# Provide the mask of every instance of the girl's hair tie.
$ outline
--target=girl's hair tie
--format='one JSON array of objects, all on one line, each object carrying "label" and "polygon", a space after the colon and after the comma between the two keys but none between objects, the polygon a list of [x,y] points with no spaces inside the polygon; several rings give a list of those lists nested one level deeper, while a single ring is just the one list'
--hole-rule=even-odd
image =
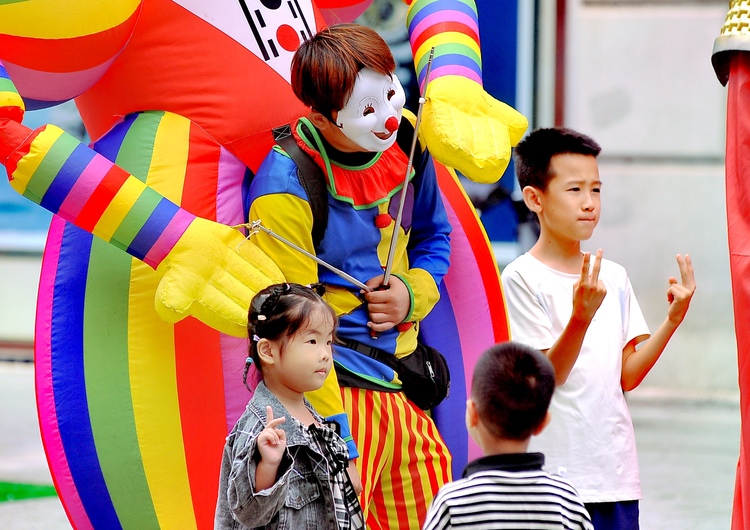
[{"label": "girl's hair tie", "polygon": [[[252,339],[254,342],[258,342],[260,339],[261,338],[257,335],[255,333],[252,337]],[[252,358],[248,358],[248,362],[252,362]]]},{"label": "girl's hair tie", "polygon": [[245,363],[245,365],[243,375],[243,383],[246,388],[250,391],[254,391],[248,386],[247,382],[247,378],[250,366],[253,364],[253,358],[251,357],[247,357]]},{"label": "girl's hair tie", "polygon": [[266,320],[266,316],[262,314],[258,314],[257,316],[257,320],[260,321],[264,321]]},{"label": "girl's hair tie", "polygon": [[307,287],[317,294],[317,295],[322,297],[325,293],[326,292],[326,288],[325,284],[318,282],[316,283],[312,283],[305,286]]}]

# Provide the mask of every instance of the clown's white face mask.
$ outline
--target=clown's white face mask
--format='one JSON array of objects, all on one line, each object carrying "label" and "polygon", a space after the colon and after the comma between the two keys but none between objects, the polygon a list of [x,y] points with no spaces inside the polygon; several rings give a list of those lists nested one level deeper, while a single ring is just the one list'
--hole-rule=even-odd
[{"label": "clown's white face mask", "polygon": [[350,97],[346,104],[337,114],[336,123],[346,137],[367,151],[376,152],[384,151],[394,144],[405,101],[405,93],[396,75],[389,76],[380,74],[366,67],[359,72]]}]

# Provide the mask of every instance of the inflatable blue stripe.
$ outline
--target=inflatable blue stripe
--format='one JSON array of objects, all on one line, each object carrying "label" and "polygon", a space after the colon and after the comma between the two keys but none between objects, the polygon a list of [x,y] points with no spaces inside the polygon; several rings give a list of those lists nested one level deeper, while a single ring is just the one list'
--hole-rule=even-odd
[{"label": "inflatable blue stripe", "polygon": [[478,20],[477,12],[464,2],[459,0],[455,0],[450,2],[446,1],[438,2],[434,2],[422,8],[417,12],[409,23],[409,33],[411,34],[416,26],[427,17],[433,14],[441,12],[454,11],[460,12],[470,16],[474,21]]},{"label": "inflatable blue stripe", "polygon": [[118,124],[110,131],[106,135],[103,139],[93,144],[92,148],[112,162],[115,163],[122,144],[131,126],[137,118],[139,114],[129,114]]},{"label": "inflatable blue stripe", "polygon": [[58,212],[60,207],[79,178],[81,174],[89,164],[96,154],[93,150],[80,143],[73,151],[65,162],[45,193],[40,205],[44,208],[52,212]]},{"label": "inflatable blue stripe", "polygon": [[[472,58],[464,55],[449,53],[433,57],[432,70],[434,71],[443,66],[462,66],[475,72],[476,72],[480,78],[482,74],[481,66]],[[427,65],[426,62],[419,74],[422,78],[426,73],[426,69]]]},{"label": "inflatable blue stripe", "polygon": [[450,298],[444,283],[440,287],[440,300],[430,313],[422,322],[420,328],[421,334],[420,339],[430,346],[439,350],[447,360],[451,378],[450,394],[433,412],[433,416],[439,431],[450,450],[453,458],[453,476],[459,478],[468,460],[468,434],[464,426],[467,392],[465,381],[465,371],[459,333]]},{"label": "inflatable blue stripe", "polygon": [[85,510],[94,528],[121,529],[120,523],[107,488],[95,447],[87,403],[83,354],[84,344],[83,316],[86,285],[86,274],[93,236],[68,223],[64,232],[53,298],[51,352],[53,384],[60,436],[69,465],[70,472]]},{"label": "inflatable blue stripe", "polygon": [[179,210],[178,206],[163,197],[155,209],[149,217],[128,248],[127,252],[137,258],[142,260],[151,249],[160,235],[165,231],[166,227],[175,216]]}]

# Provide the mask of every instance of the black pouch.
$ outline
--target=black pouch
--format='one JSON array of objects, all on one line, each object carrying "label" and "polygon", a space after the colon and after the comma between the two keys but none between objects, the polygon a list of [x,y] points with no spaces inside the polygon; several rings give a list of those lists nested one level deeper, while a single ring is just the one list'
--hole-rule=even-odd
[{"label": "black pouch", "polygon": [[[438,350],[420,343],[412,354],[399,359],[392,354],[353,340],[343,340],[342,345],[372,358],[388,366],[397,372],[399,379],[402,383],[402,390],[407,398],[423,410],[428,410],[434,408],[448,396],[450,385],[450,374],[447,361]],[[340,376],[339,383],[343,382]],[[363,388],[372,388],[367,385]]]},{"label": "black pouch", "polygon": [[407,398],[417,405],[420,409],[427,410],[434,408],[448,396],[450,387],[450,374],[447,362],[441,353],[434,348],[419,343],[413,353],[401,359],[390,356],[395,362],[393,366],[402,382],[402,388]]}]

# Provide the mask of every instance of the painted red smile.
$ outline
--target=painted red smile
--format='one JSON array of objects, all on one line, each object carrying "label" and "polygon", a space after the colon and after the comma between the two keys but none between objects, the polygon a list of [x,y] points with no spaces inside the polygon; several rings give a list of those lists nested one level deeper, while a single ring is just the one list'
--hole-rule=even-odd
[{"label": "painted red smile", "polygon": [[377,137],[382,140],[387,140],[395,133],[391,132],[379,133],[373,131],[373,134]]}]

